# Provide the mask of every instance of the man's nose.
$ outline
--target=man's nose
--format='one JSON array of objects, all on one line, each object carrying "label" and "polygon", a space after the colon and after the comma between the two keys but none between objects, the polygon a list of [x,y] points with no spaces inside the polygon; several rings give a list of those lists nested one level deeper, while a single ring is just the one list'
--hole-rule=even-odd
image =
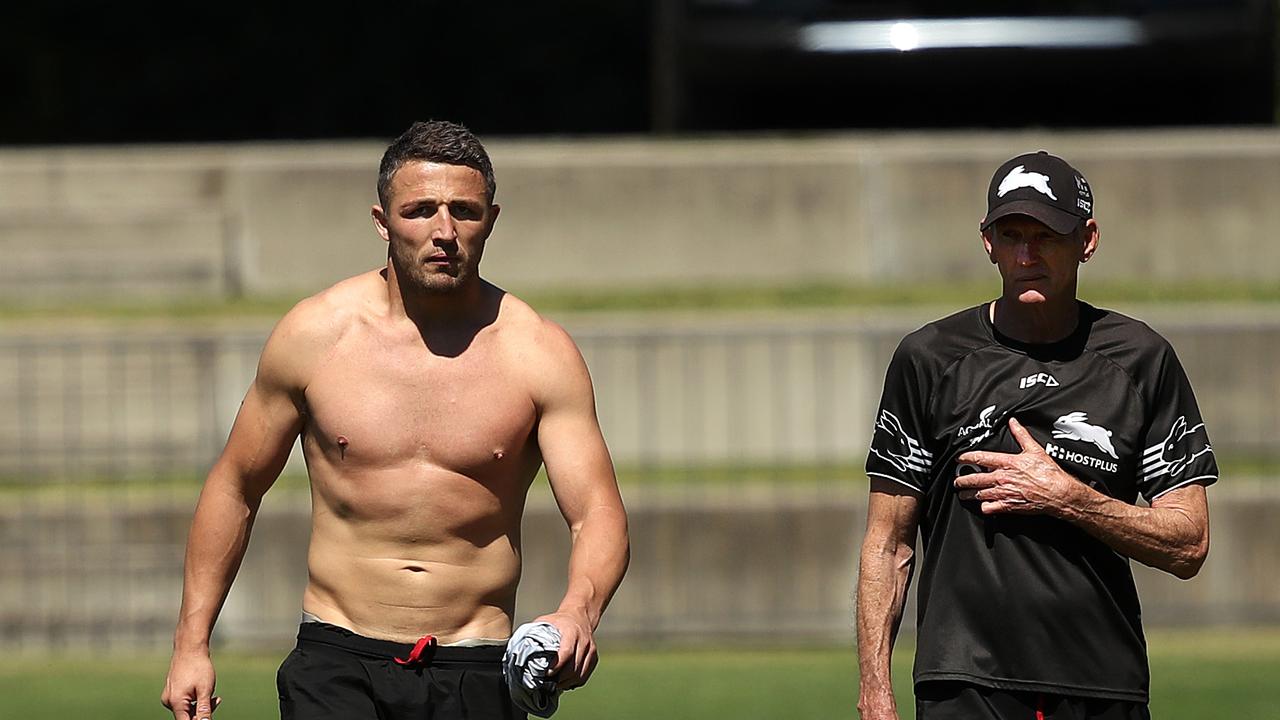
[{"label": "man's nose", "polygon": [[1034,240],[1025,240],[1017,244],[1017,260],[1020,265],[1027,265],[1034,264],[1038,259],[1038,248]]},{"label": "man's nose", "polygon": [[442,207],[438,213],[438,222],[432,234],[432,239],[449,243],[456,242],[458,235],[456,223],[448,209]]}]

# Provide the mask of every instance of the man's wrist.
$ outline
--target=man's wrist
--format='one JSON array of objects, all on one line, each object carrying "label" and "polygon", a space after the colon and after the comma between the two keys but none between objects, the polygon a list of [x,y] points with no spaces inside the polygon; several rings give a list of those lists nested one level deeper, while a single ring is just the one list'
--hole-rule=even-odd
[{"label": "man's wrist", "polygon": [[175,640],[174,645],[174,654],[187,655],[192,655],[196,654],[209,656],[209,644],[206,642],[202,643],[194,642],[183,642]]},{"label": "man's wrist", "polygon": [[179,652],[186,653],[200,653],[209,654],[209,633],[189,628],[179,625],[175,634],[173,644],[175,653]]},{"label": "man's wrist", "polygon": [[1061,502],[1052,514],[1059,519],[1071,523],[1076,523],[1087,511],[1101,495],[1085,483],[1066,471],[1061,471],[1064,477],[1064,482],[1068,490],[1062,497]]},{"label": "man's wrist", "polygon": [[872,713],[896,712],[896,700],[890,688],[879,688],[861,692],[858,701],[857,706],[861,713]]},{"label": "man's wrist", "polygon": [[556,613],[576,616],[584,618],[593,630],[597,627],[600,619],[600,613],[597,611],[593,612],[591,608],[588,604],[578,601],[571,601],[567,599],[559,605]]}]

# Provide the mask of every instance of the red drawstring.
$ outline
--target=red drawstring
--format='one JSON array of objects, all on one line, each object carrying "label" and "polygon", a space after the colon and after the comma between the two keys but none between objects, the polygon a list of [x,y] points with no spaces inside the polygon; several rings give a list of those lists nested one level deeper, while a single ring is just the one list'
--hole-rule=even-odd
[{"label": "red drawstring", "polygon": [[430,661],[430,657],[423,657],[424,652],[430,647],[433,651],[437,644],[436,638],[430,634],[422,637],[416,642],[407,659],[403,659],[398,657],[394,658],[395,662],[401,665],[405,665],[424,664]]},{"label": "red drawstring", "polygon": [[1036,720],[1046,720],[1046,717],[1044,709],[1044,694],[1037,694],[1038,707],[1036,713]]}]

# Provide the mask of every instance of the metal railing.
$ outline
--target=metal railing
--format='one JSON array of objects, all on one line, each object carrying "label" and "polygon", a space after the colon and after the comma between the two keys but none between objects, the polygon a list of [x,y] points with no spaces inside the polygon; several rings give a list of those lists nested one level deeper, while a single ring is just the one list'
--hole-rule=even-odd
[{"label": "metal railing", "polygon": [[[615,602],[605,632],[663,637],[788,633],[788,638],[847,635],[850,590],[863,509],[861,484],[851,482],[865,449],[885,367],[900,336],[917,324],[915,318],[758,317],[668,324],[646,321],[570,325],[595,379],[598,411],[633,514],[635,558],[628,583]],[[158,330],[10,334],[0,337],[0,648],[162,647],[167,643],[179,600],[183,544],[199,482],[221,448],[266,336],[265,330]],[[1171,328],[1221,452],[1259,453],[1276,437],[1280,371],[1271,360],[1280,349],[1276,323],[1189,323]],[[307,500],[296,453],[281,490],[269,494],[254,536],[272,538],[253,545],[220,623],[223,640],[230,643],[281,642],[290,632],[305,574]],[[525,524],[525,575],[520,598],[529,613],[556,601],[563,581],[565,529],[538,485]],[[1186,597],[1229,617],[1266,620],[1272,589],[1254,590],[1247,599],[1212,591]],[[1201,611],[1174,605],[1159,612],[1188,618]]]}]

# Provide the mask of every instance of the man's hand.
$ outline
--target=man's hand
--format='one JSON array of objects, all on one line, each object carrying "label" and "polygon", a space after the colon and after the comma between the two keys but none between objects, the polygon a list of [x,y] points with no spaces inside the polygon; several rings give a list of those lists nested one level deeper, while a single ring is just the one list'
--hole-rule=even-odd
[{"label": "man's hand", "polygon": [[219,706],[221,699],[213,695],[215,684],[215,674],[213,664],[207,653],[197,652],[175,652],[161,697],[162,704],[172,711],[175,720],[207,720]]},{"label": "man's hand", "polygon": [[585,684],[597,664],[598,656],[591,623],[585,612],[559,611],[536,618],[534,622],[543,622],[550,623],[558,629],[561,635],[561,641],[557,662],[549,674],[556,678],[557,688],[561,690],[572,690]]},{"label": "man's hand", "polygon": [[978,500],[983,514],[1014,513],[1059,516],[1063,508],[1072,506],[1074,497],[1088,487],[1062,470],[1017,420],[1010,417],[1009,428],[1023,451],[1017,454],[973,451],[959,455],[958,463],[980,466],[988,471],[959,476],[954,482],[961,500]]}]

